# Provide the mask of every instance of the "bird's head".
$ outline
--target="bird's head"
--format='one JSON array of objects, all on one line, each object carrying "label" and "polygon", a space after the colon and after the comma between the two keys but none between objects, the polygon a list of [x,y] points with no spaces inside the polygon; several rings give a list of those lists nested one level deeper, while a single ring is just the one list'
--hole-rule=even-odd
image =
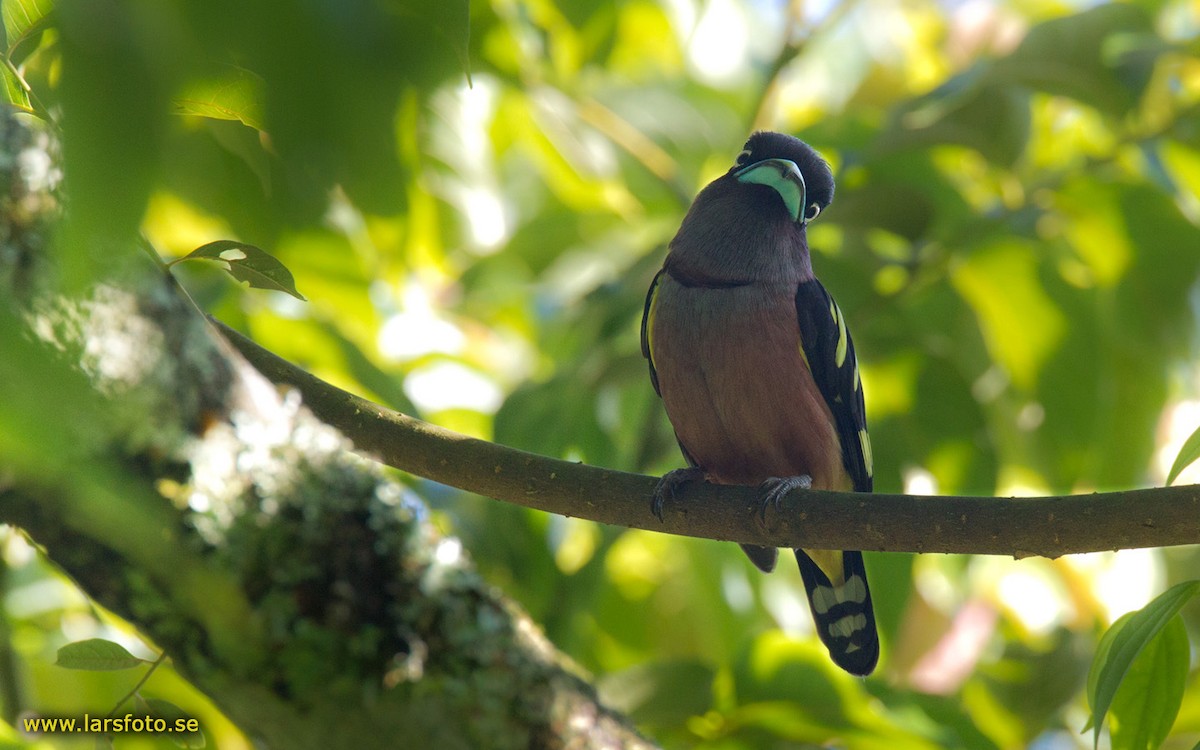
[{"label": "bird's head", "polygon": [[774,192],[774,196],[762,190],[755,190],[767,204],[781,199],[790,221],[803,225],[814,219],[833,201],[834,183],[830,167],[818,153],[800,139],[781,133],[758,131],[750,137],[728,174],[742,185],[762,185]]},{"label": "bird's head", "polygon": [[803,141],[788,135],[760,130],[751,136],[731,168],[699,192],[672,243],[667,265],[673,275],[699,283],[728,284],[761,280],[799,280],[812,275],[804,228],[832,202],[834,190],[832,172],[822,157]]}]

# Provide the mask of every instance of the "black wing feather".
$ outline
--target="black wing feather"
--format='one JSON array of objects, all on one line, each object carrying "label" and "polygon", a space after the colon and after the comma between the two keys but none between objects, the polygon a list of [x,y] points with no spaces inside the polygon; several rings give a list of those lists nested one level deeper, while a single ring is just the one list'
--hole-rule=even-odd
[{"label": "black wing feather", "polygon": [[[835,420],[845,467],[853,482],[855,492],[871,492],[873,488],[873,471],[862,390],[853,342],[843,317],[832,298],[820,282],[814,278],[799,284],[796,295],[796,306],[803,350],[815,381]],[[839,341],[845,336],[845,354],[839,366],[837,359]]]}]

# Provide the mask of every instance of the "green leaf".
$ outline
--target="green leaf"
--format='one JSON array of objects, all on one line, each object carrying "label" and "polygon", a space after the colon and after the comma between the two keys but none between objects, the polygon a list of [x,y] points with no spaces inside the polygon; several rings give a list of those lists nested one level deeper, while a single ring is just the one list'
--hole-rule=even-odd
[{"label": "green leaf", "polygon": [[768,632],[757,637],[737,660],[733,674],[736,694],[741,705],[749,705],[787,700],[803,705],[807,719],[833,726],[846,726],[852,724],[852,717],[860,713],[858,701],[864,696],[863,683],[852,681],[829,662],[828,656],[815,639],[799,640],[777,632]]},{"label": "green leaf", "polygon": [[998,61],[992,72],[994,79],[1004,84],[1019,84],[1050,93],[1075,99],[1112,115],[1121,115],[1137,104],[1150,77],[1154,62],[1154,45],[1148,43],[1153,31],[1151,21],[1145,11],[1133,4],[1104,4],[1075,15],[1052,19],[1033,27],[1017,49],[1009,56]]},{"label": "green leaf", "polygon": [[995,241],[966,254],[951,274],[951,282],[976,313],[987,346],[995,361],[1003,366],[1016,386],[1032,391],[1044,365],[1057,348],[1068,330],[1068,323],[1058,301],[1048,294],[1041,277],[1041,259],[1034,244],[1014,238]]},{"label": "green leaf", "polygon": [[1091,725],[1094,733],[1094,746],[1098,746],[1099,736],[1103,722],[1128,670],[1138,655],[1179,611],[1200,589],[1200,580],[1176,584],[1139,611],[1123,616],[1102,637],[1089,673],[1087,692],[1092,711]]},{"label": "green leaf", "polygon": [[1200,426],[1187,439],[1178,454],[1170,470],[1166,480],[1166,485],[1171,485],[1181,472],[1200,457]]},{"label": "green leaf", "polygon": [[1110,710],[1110,731],[1113,750],[1153,750],[1159,747],[1170,731],[1179,711],[1186,685],[1189,665],[1189,647],[1186,629],[1180,616],[1176,615],[1169,620],[1158,634],[1148,643],[1129,668],[1113,700]]},{"label": "green leaf", "polygon": [[296,288],[294,279],[291,273],[278,259],[256,246],[229,240],[220,240],[203,245],[185,256],[172,261],[169,265],[192,259],[205,259],[226,263],[227,271],[238,281],[246,282],[250,287],[284,292],[302,301],[307,300]]},{"label": "green leaf", "polygon": [[66,644],[57,651],[56,665],[70,669],[97,671],[113,671],[133,668],[148,663],[144,660],[136,657],[119,644],[103,639],[96,638]]},{"label": "green leaf", "polygon": [[7,102],[27,112],[33,111],[28,92],[15,71],[6,65],[0,65],[0,76],[3,80],[4,97]]},{"label": "green leaf", "polygon": [[172,103],[176,114],[193,115],[224,120],[235,120],[255,129],[264,130],[264,103],[266,86],[265,81],[257,74],[244,68],[231,65],[227,67],[224,75],[193,81],[179,94],[173,98]]},{"label": "green leaf", "polygon": [[71,207],[55,240],[61,263],[63,288],[77,292],[94,284],[97,279],[119,275],[122,264],[133,262],[138,230],[160,167],[167,130],[168,102],[180,67],[161,57],[162,50],[182,45],[183,27],[149,21],[144,6],[134,3],[104,2],[68,2],[57,6],[55,29],[62,73],[54,92],[62,107],[62,169]]},{"label": "green leaf", "polygon": [[[218,145],[233,156],[242,161],[257,178],[261,187],[261,195],[268,196],[272,194],[271,156],[264,146],[262,132],[248,127],[243,127],[244,121],[234,120],[225,120],[209,117],[203,121],[206,128]],[[227,197],[235,202],[237,198],[231,196]]]},{"label": "green leaf", "polygon": [[471,81],[469,53],[470,37],[470,8],[469,0],[420,0],[416,2],[409,0],[402,2],[393,0],[383,5],[403,20],[405,25],[426,29],[435,45],[448,47],[456,56],[469,85]]},{"label": "green leaf", "polygon": [[947,144],[958,144],[975,150],[993,163],[1002,166],[1011,166],[1024,151],[1030,132],[1030,107],[1028,94],[1020,88],[988,81],[978,67],[951,80],[926,96],[906,102],[898,111],[889,127],[881,134],[880,145],[886,149],[925,148]]},{"label": "green leaf", "polygon": [[52,15],[54,4],[51,0],[3,0],[0,4],[0,17],[2,17],[5,34],[5,53],[13,64],[19,64],[36,45],[29,42],[38,38],[42,31],[48,27],[53,20]]},{"label": "green leaf", "polygon": [[526,384],[510,394],[495,416],[495,434],[498,442],[553,456],[577,456],[582,460],[606,466],[612,461],[614,447],[611,440],[597,420],[597,410],[594,400],[577,396],[580,380],[578,375],[561,375],[543,383]]}]

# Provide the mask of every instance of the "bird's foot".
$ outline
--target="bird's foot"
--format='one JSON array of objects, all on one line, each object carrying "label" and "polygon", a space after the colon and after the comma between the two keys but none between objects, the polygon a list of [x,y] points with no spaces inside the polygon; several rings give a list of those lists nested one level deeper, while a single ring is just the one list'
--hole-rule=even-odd
[{"label": "bird's foot", "polygon": [[704,480],[706,475],[704,471],[697,467],[688,467],[670,471],[660,478],[654,489],[651,511],[661,522],[663,518],[663,509],[667,500],[673,501],[679,488],[690,482]]},{"label": "bird's foot", "polygon": [[773,506],[777,513],[781,508],[784,497],[794,489],[810,489],[812,485],[812,477],[805,475],[786,477],[771,477],[762,482],[758,487],[760,504],[759,511],[759,521],[765,525],[767,508]]}]

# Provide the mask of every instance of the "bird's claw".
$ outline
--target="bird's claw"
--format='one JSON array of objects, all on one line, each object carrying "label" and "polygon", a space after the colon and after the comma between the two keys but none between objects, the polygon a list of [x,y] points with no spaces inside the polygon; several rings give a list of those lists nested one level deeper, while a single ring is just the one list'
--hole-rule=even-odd
[{"label": "bird's claw", "polygon": [[810,489],[812,485],[812,477],[805,475],[786,477],[772,477],[767,479],[760,484],[758,489],[760,494],[759,520],[765,527],[766,521],[766,514],[768,507],[773,506],[778,513],[781,509],[783,500],[789,492],[795,489]]},{"label": "bird's claw", "polygon": [[659,520],[663,521],[663,510],[667,500],[673,501],[679,488],[690,482],[705,479],[705,473],[702,469],[695,467],[688,467],[670,471],[661,477],[656,485],[654,490],[651,510]]}]

